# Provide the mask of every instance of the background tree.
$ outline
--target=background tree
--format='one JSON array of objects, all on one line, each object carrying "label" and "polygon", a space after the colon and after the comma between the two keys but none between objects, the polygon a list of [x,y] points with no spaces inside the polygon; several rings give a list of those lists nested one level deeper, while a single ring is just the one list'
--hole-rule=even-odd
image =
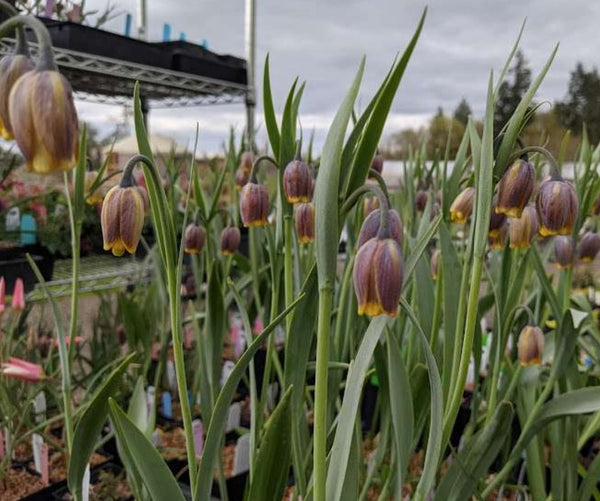
[{"label": "background tree", "polygon": [[463,124],[457,119],[443,115],[441,108],[438,108],[438,112],[433,118],[430,123],[428,133],[428,157],[433,158],[437,155],[443,157],[445,153],[448,141],[450,140],[449,153],[451,159],[455,156],[461,141],[465,128]]},{"label": "background tree", "polygon": [[515,61],[509,71],[509,78],[502,83],[499,89],[495,113],[494,114],[494,131],[496,136],[500,132],[511,116],[517,107],[523,96],[531,85],[531,71],[521,50],[518,50],[515,56]]},{"label": "background tree", "polygon": [[471,115],[472,111],[468,103],[464,97],[463,97],[455,110],[453,115],[454,119],[460,122],[465,126],[467,125],[469,115]]},{"label": "background tree", "polygon": [[560,123],[565,127],[571,129],[573,133],[580,134],[585,123],[590,141],[594,144],[600,141],[600,76],[596,68],[586,71],[581,63],[577,63],[575,70],[571,74],[567,94],[564,101],[555,103],[555,112]]}]

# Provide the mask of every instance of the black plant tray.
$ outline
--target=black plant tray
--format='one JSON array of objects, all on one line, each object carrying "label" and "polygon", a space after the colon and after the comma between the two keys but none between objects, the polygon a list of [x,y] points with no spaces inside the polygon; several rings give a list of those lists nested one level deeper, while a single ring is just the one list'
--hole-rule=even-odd
[{"label": "black plant tray", "polygon": [[246,64],[245,60],[229,55],[218,55],[198,45],[182,41],[173,41],[154,44],[168,50],[172,56],[172,69],[178,71],[241,84],[245,85],[247,81]]},{"label": "black plant tray", "polygon": [[37,279],[25,255],[29,251],[32,258],[38,267],[45,281],[51,280],[54,267],[54,258],[50,255],[37,254],[35,249],[30,249],[26,247],[20,247],[18,248],[0,252],[0,277],[5,277],[6,287],[6,292],[11,295],[17,278],[23,279],[25,293],[29,292],[34,289]]},{"label": "black plant tray", "polygon": [[49,31],[54,46],[58,48],[96,55],[135,63],[168,69],[172,67],[172,56],[169,51],[157,45],[133,38],[79,24],[66,21],[57,21],[45,18],[40,18]]}]

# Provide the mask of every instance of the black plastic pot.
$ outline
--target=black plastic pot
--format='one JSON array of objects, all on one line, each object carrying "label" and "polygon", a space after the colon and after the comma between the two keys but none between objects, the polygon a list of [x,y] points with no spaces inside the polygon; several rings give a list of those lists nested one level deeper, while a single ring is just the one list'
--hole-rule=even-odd
[{"label": "black plastic pot", "polygon": [[44,255],[38,247],[31,247],[25,246],[3,251],[0,251],[0,277],[5,277],[6,287],[6,291],[8,294],[12,293],[15,281],[19,278],[23,279],[25,293],[29,292],[34,289],[37,279],[26,257],[26,253],[30,253],[32,258],[38,267],[45,281],[51,280],[54,267],[54,257],[46,252]]}]

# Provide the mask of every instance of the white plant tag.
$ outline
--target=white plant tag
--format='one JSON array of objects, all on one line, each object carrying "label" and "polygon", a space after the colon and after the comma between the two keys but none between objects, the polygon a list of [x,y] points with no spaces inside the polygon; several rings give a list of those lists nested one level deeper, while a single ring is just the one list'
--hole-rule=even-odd
[{"label": "white plant tag", "polygon": [[153,386],[148,386],[147,391],[146,389],[147,407],[148,419],[150,419],[154,403],[155,393],[155,387]]},{"label": "white plant tag", "polygon": [[167,384],[171,391],[175,394],[177,389],[176,374],[173,360],[169,360],[166,364],[166,368]]},{"label": "white plant tag", "polygon": [[39,434],[36,433],[32,435],[32,447],[34,459],[34,465],[35,471],[41,474],[42,472],[42,446],[44,442],[43,437]]},{"label": "white plant tag", "polygon": [[243,473],[249,470],[250,454],[250,434],[246,433],[239,438],[236,446],[234,460],[233,474],[236,475]]},{"label": "white plant tag", "polygon": [[227,421],[225,431],[227,433],[231,432],[240,427],[241,413],[241,408],[239,402],[236,402],[231,405],[229,409]]},{"label": "white plant tag", "polygon": [[90,485],[90,467],[89,462],[84,473],[84,475],[82,483],[82,497],[83,501],[89,501]]},{"label": "white plant tag", "polygon": [[40,391],[36,396],[33,403],[34,408],[35,420],[36,423],[40,423],[46,420],[46,407],[47,409],[45,393],[44,391]]}]

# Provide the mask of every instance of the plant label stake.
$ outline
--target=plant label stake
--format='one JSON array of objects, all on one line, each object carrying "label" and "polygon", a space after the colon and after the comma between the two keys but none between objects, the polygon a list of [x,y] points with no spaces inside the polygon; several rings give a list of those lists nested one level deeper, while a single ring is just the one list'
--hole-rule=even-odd
[{"label": "plant label stake", "polygon": [[82,497],[83,501],[89,501],[90,483],[90,467],[89,462],[88,464],[85,471],[82,483]]},{"label": "plant label stake", "polygon": [[46,443],[42,443],[41,446],[41,480],[44,485],[49,485],[49,455],[48,446]]},{"label": "plant label stake", "polygon": [[146,393],[147,403],[147,411],[149,420],[151,416],[154,403],[155,395],[155,387],[153,386],[148,386]]},{"label": "plant label stake", "polygon": [[234,362],[228,360],[223,363],[221,378],[220,383],[221,387],[223,386],[229,377],[235,366]]},{"label": "plant label stake", "polygon": [[241,413],[241,407],[238,401],[230,406],[225,430],[227,434],[235,430],[240,427]]},{"label": "plant label stake", "polygon": [[5,219],[5,227],[7,232],[14,232],[20,230],[20,211],[18,207],[13,207],[7,212]]},{"label": "plant label stake", "polygon": [[235,451],[234,462],[233,474],[236,475],[243,473],[249,470],[250,452],[250,434],[246,433],[240,437],[237,443]]},{"label": "plant label stake", "polygon": [[278,383],[274,382],[270,384],[269,385],[267,389],[267,407],[271,410],[275,408],[276,404],[276,400],[278,392],[279,386],[278,388]]},{"label": "plant label stake", "polygon": [[176,392],[177,386],[175,370],[174,363],[172,360],[168,360],[166,364],[166,371],[167,383],[169,388],[172,392]]},{"label": "plant label stake", "polygon": [[35,421],[36,423],[40,423],[46,420],[46,399],[44,391],[40,391],[36,396],[33,403],[34,407]]},{"label": "plant label stake", "polygon": [[204,439],[203,434],[203,427],[201,419],[196,419],[192,421],[193,434],[194,438],[194,445],[195,453],[198,458],[202,455],[203,449],[203,443]]},{"label": "plant label stake", "polygon": [[160,447],[160,446],[162,442],[161,438],[161,434],[158,428],[153,431],[151,439],[152,443],[155,447]]},{"label": "plant label stake", "polygon": [[172,400],[171,394],[168,392],[163,392],[162,397],[162,412],[164,417],[168,419],[173,419]]},{"label": "plant label stake", "polygon": [[40,434],[36,433],[32,435],[32,447],[34,459],[34,465],[35,471],[41,474],[42,472],[42,447],[44,443],[43,438]]}]

